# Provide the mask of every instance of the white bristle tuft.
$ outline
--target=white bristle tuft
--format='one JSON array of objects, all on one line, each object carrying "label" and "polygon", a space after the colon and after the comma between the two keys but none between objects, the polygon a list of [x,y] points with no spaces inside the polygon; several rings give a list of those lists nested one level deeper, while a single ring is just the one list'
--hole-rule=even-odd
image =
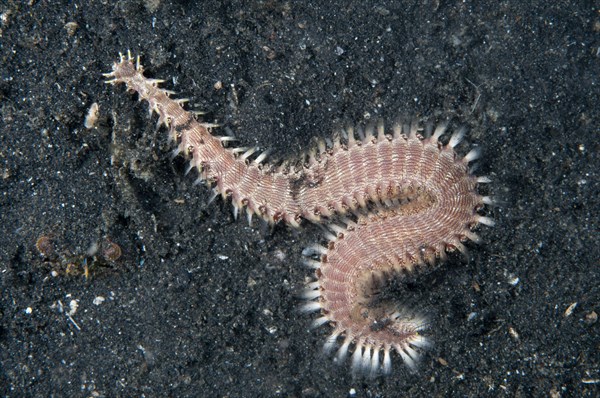
[{"label": "white bristle tuft", "polygon": [[248,225],[251,226],[252,226],[253,211],[248,207],[246,209]]},{"label": "white bristle tuft", "polygon": [[469,258],[468,254],[468,250],[464,244],[462,244],[458,238],[453,239],[455,240],[450,240],[450,242],[454,247],[454,249],[463,254],[466,260],[467,259]]},{"label": "white bristle tuft", "polygon": [[155,128],[157,132],[163,124],[166,128],[169,128],[169,135],[174,135],[176,134],[174,130],[171,125],[171,121],[172,121],[170,117],[166,117],[158,108],[159,107],[155,104],[149,103],[149,109],[148,107],[149,116],[151,117],[154,111],[155,112],[159,115]]},{"label": "white bristle tuft", "polygon": [[233,215],[235,220],[237,220],[239,211],[239,207],[234,204],[233,207]]},{"label": "white bristle tuft", "polygon": [[358,126],[356,130],[357,136],[358,134],[359,141],[364,142],[365,140],[365,136],[363,128],[360,126]]},{"label": "white bristle tuft", "polygon": [[402,358],[404,362],[409,368],[412,372],[416,371],[416,364],[413,358],[410,356],[404,351],[403,347],[396,347],[396,351],[399,353]]},{"label": "white bristle tuft", "polygon": [[327,249],[324,247],[320,245],[316,244],[313,245],[308,247],[303,250],[302,253],[305,256],[309,256],[317,254],[327,254]]},{"label": "white bristle tuft", "polygon": [[324,238],[329,241],[333,241],[333,242],[337,241],[337,236],[329,232],[325,232],[324,234]]},{"label": "white bristle tuft", "polygon": [[336,354],[336,361],[340,364],[344,362],[347,356],[352,339],[350,337],[346,337],[342,345],[338,350]]},{"label": "white bristle tuft", "polygon": [[308,300],[312,300],[316,298],[320,297],[321,293],[322,292],[318,289],[313,289],[315,290],[306,290],[302,292],[301,297],[302,298]]},{"label": "white bristle tuft", "polygon": [[396,124],[395,122],[392,128],[393,134],[394,139],[395,138],[399,138],[402,134],[402,127],[400,123],[396,122]]},{"label": "white bristle tuft", "polygon": [[365,129],[365,137],[364,141],[370,141],[374,138],[373,137],[374,128],[372,124],[368,124]]},{"label": "white bristle tuft", "polygon": [[418,336],[414,336],[410,341],[410,344],[420,348],[428,348],[432,346],[431,341],[423,336],[417,335]]},{"label": "white bristle tuft", "polygon": [[367,344],[363,352],[362,358],[360,366],[361,368],[361,372],[366,373],[369,371],[371,365],[372,359],[372,353],[371,355],[372,346],[369,344]]},{"label": "white bristle tuft", "polygon": [[245,152],[248,150],[248,147],[236,147],[231,149],[232,153],[237,154]]},{"label": "white bristle tuft", "polygon": [[410,359],[408,363],[406,364],[414,371],[416,371],[418,362],[419,356],[418,352],[416,351],[411,347],[407,344],[405,344],[403,348],[403,350]]},{"label": "white bristle tuft", "polygon": [[385,126],[383,121],[381,120],[379,120],[377,124],[377,135],[378,141],[380,141],[381,142],[386,140],[385,131]]},{"label": "white bristle tuft", "polygon": [[412,347],[408,344],[405,344],[404,349],[407,354],[415,361],[415,364],[418,361],[419,357],[419,353]]},{"label": "white bristle tuft", "polygon": [[380,367],[379,357],[380,353],[380,351],[378,347],[374,347],[370,365],[370,372],[369,377],[372,378],[376,377]]},{"label": "white bristle tuft", "polygon": [[356,223],[354,221],[347,217],[345,217],[340,220],[340,221],[348,227],[355,227],[356,225]]},{"label": "white bristle tuft", "polygon": [[333,349],[341,332],[340,330],[336,329],[335,329],[331,335],[327,337],[325,342],[323,346],[323,350],[324,354],[329,355]]},{"label": "white bristle tuft", "polygon": [[181,147],[179,146],[177,146],[171,153],[170,158],[171,156],[171,160],[178,156],[179,155],[181,151]]},{"label": "white bristle tuft", "polygon": [[452,135],[448,145],[452,148],[454,148],[461,142],[464,137],[465,133],[465,129],[461,128]]},{"label": "white bristle tuft", "polygon": [[421,316],[415,316],[412,321],[414,326],[415,330],[419,331],[423,331],[429,327],[429,321],[425,318]]},{"label": "white bristle tuft", "polygon": [[316,269],[320,268],[321,264],[320,262],[312,259],[307,258],[302,260],[302,263],[306,266],[312,269]]},{"label": "white bristle tuft", "polygon": [[416,138],[419,126],[417,122],[415,121],[413,121],[410,126],[410,129],[409,138]]},{"label": "white bristle tuft", "polygon": [[[211,195],[208,200],[207,204],[209,204],[213,202],[219,194],[219,192],[215,189],[213,188],[211,192]],[[202,182],[203,180],[202,178],[198,178],[200,179],[196,180]]]},{"label": "white bristle tuft", "polygon": [[448,124],[447,122],[443,122],[437,126],[432,137],[432,140],[437,141],[445,132],[447,130]]},{"label": "white bristle tuft", "polygon": [[328,228],[338,235],[343,234],[346,232],[346,228],[336,224],[330,224],[329,223]]},{"label": "white bristle tuft", "polygon": [[400,312],[396,311],[394,311],[389,317],[390,319],[395,321],[396,320],[401,316]]},{"label": "white bristle tuft", "polygon": [[347,140],[348,138],[348,134],[345,128],[341,127],[338,132],[341,139]]},{"label": "white bristle tuft", "polygon": [[356,145],[356,140],[354,134],[354,129],[353,127],[349,127],[345,129],[346,136],[348,141],[348,147],[352,147]]},{"label": "white bristle tuft", "polygon": [[491,183],[492,181],[489,177],[485,176],[479,176],[481,177],[477,177],[477,183]]},{"label": "white bristle tuft", "polygon": [[384,350],[383,368],[383,372],[385,375],[389,375],[391,373],[392,367],[390,352],[390,347],[386,346]]},{"label": "white bristle tuft", "polygon": [[468,230],[464,232],[465,236],[471,241],[477,244],[481,243],[482,240],[481,239],[477,234],[469,230]]},{"label": "white bristle tuft", "polygon": [[315,301],[304,304],[301,308],[301,311],[304,312],[312,312],[320,310],[322,307],[321,303],[316,301]]},{"label": "white bristle tuft", "polygon": [[321,286],[320,282],[318,280],[316,281],[310,282],[306,284],[306,289],[311,289],[309,290],[317,289]]},{"label": "white bristle tuft", "polygon": [[357,344],[355,348],[354,347],[354,352],[352,356],[352,362],[351,366],[352,370],[352,373],[355,374],[359,373],[362,360],[362,344]]},{"label": "white bristle tuft", "polygon": [[259,164],[263,162],[267,157],[270,153],[272,151],[269,149],[261,153],[254,161],[254,163]]},{"label": "white bristle tuft", "polygon": [[222,126],[220,124],[212,123],[201,123],[201,125],[207,129],[217,128]]},{"label": "white bristle tuft", "polygon": [[482,202],[485,204],[490,205],[494,205],[495,203],[494,199],[492,197],[488,196],[483,196],[482,198]]},{"label": "white bristle tuft", "polygon": [[466,163],[472,162],[473,161],[481,157],[481,149],[479,148],[472,148],[463,159]]},{"label": "white bristle tuft", "polygon": [[424,127],[423,136],[426,138],[430,138],[432,135],[434,127],[434,124],[431,122],[427,122]]},{"label": "white bristle tuft", "polygon": [[332,141],[331,137],[325,137],[325,141],[327,149],[328,148],[332,148],[333,146],[333,139]]},{"label": "white bristle tuft", "polygon": [[319,327],[327,323],[329,320],[327,317],[323,316],[314,320],[311,324],[311,328],[314,329]]},{"label": "white bristle tuft", "polygon": [[244,153],[244,154],[240,156],[240,159],[244,160],[244,161],[248,159],[251,155],[255,153],[258,149],[257,147],[253,147],[249,149]]},{"label": "white bristle tuft", "polygon": [[301,224],[299,223],[302,222],[294,217],[290,217],[292,218],[286,218],[287,222],[289,222],[290,226],[294,228],[299,229]]},{"label": "white bristle tuft", "polygon": [[478,217],[477,218],[477,222],[491,227],[495,225],[495,221],[488,217],[480,216]]}]

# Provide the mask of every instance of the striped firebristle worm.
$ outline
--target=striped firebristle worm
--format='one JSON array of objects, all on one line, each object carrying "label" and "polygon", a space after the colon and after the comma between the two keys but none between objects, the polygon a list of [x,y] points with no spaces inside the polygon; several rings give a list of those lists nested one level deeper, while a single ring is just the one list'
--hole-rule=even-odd
[{"label": "striped firebristle worm", "polygon": [[493,221],[480,212],[494,200],[478,193],[478,184],[490,182],[487,177],[477,177],[470,172],[468,164],[480,156],[477,148],[460,157],[455,149],[464,136],[463,130],[456,131],[445,145],[439,139],[446,132],[447,124],[443,123],[436,128],[423,129],[416,123],[396,124],[388,131],[382,123],[362,129],[344,128],[329,142],[322,142],[300,161],[275,166],[265,163],[266,154],[256,154],[256,148],[237,148],[224,145],[230,136],[219,137],[210,133],[214,125],[197,121],[193,113],[185,110],[182,105],[186,101],[170,98],[172,92],[158,87],[162,80],[146,78],[139,60],[128,54],[114,64],[112,72],[105,74],[111,84],[123,83],[148,103],[151,111],[158,113],[158,123],[167,127],[170,138],[177,144],[175,153],[185,156],[218,197],[231,198],[235,215],[245,210],[250,222],[254,214],[272,224],[280,222],[296,227],[304,220],[327,225],[326,243],[305,250],[307,264],[315,269],[315,280],[307,285],[303,294],[305,311],[321,311],[313,325],[331,324],[333,329],[324,346],[328,352],[342,339],[336,358],[341,363],[353,346],[352,367],[354,373],[385,374],[391,371],[391,352],[396,351],[410,368],[414,367],[420,351],[429,342],[421,333],[427,324],[424,318],[392,304],[373,305],[372,298],[389,277],[408,272],[420,265],[444,261],[447,251],[465,251],[464,241],[480,241],[474,230],[478,224],[493,225]]}]

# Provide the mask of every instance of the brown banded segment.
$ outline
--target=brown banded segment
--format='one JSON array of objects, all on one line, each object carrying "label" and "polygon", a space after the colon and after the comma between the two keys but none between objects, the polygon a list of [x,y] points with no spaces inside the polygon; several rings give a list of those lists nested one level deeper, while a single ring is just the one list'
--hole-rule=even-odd
[{"label": "brown banded segment", "polygon": [[147,79],[142,74],[143,68],[129,57],[124,57],[113,68],[111,83],[125,83],[130,90],[138,92],[140,98],[148,101],[152,110],[158,113],[160,123],[168,125],[171,137],[179,141],[178,153],[191,157],[191,165],[198,169],[202,178],[210,183],[214,182],[216,191],[224,197],[231,197],[236,208],[248,207],[248,213],[257,214],[273,224],[279,218],[295,226],[299,216],[314,222],[320,222],[321,218],[345,213],[349,209],[353,209],[393,198],[397,183],[402,183],[414,170],[414,164],[427,164],[429,159],[424,159],[425,142],[413,135],[394,134],[394,139],[383,134],[383,126],[379,128],[378,139],[373,134],[372,129],[367,131],[364,140],[357,140],[351,131],[347,132],[347,144],[342,144],[338,137],[332,149],[323,144],[309,155],[306,168],[291,173],[270,167],[261,167],[238,156],[232,148],[225,148],[220,140],[209,133],[209,125],[200,123],[176,101],[169,97],[170,92],[157,87],[159,80]]},{"label": "brown banded segment", "polygon": [[[387,208],[362,216],[341,236],[329,244],[319,270],[322,310],[335,325],[353,335],[361,336],[372,344],[379,340],[381,346],[391,341],[386,329],[395,327],[393,322],[377,331],[378,337],[372,336],[369,330],[371,323],[376,322],[381,316],[372,317],[366,304],[371,301],[368,292],[371,287],[373,276],[386,276],[411,270],[417,265],[433,261],[431,256],[440,257],[448,245],[460,241],[459,237],[469,231],[468,224],[478,221],[475,206],[479,201],[479,197],[473,190],[461,192],[464,197],[459,216],[462,220],[457,227],[454,218],[445,216],[447,209],[455,206],[453,196],[444,194],[446,186],[455,184],[453,172],[439,176],[428,183],[440,188],[435,191],[429,190],[417,179],[407,181],[406,185],[399,187],[398,205],[392,209]],[[356,313],[364,315],[364,323],[356,323]],[[463,179],[469,181],[475,178],[463,172]],[[461,164],[454,162],[453,169],[463,168]]]},{"label": "brown banded segment", "polygon": [[390,368],[390,350],[395,349],[409,365],[413,364],[416,353],[413,348],[427,343],[419,334],[425,322],[417,318],[409,319],[391,305],[373,307],[370,298],[377,291],[378,281],[399,272],[411,271],[416,265],[445,259],[447,249],[465,250],[462,241],[479,239],[470,229],[480,222],[491,225],[492,221],[477,214],[477,210],[492,200],[477,193],[478,179],[468,172],[468,162],[476,158],[476,153],[459,160],[454,149],[463,133],[454,134],[446,146],[438,141],[446,126],[438,127],[432,137],[422,138],[416,124],[395,127],[387,134],[382,124],[358,132],[358,139],[352,127],[338,133],[329,148],[323,142],[300,162],[300,167],[261,165],[264,155],[251,160],[252,151],[224,147],[223,140],[209,133],[212,125],[198,122],[193,115],[182,108],[183,101],[171,100],[169,91],[158,87],[160,80],[144,78],[142,66],[129,55],[113,65],[109,83],[124,83],[150,104],[150,109],[159,115],[159,123],[169,127],[169,136],[178,143],[176,152],[188,157],[203,179],[225,198],[230,197],[236,214],[245,207],[250,219],[254,213],[271,223],[281,221],[297,227],[302,219],[322,223],[326,218],[352,212],[359,215],[356,221],[347,221],[346,227],[330,226],[336,234],[325,248],[317,248],[321,255],[316,274],[318,281],[308,289],[309,308],[323,311],[317,323],[331,322],[335,328],[326,345],[331,346],[339,336],[346,336],[338,355],[340,360],[345,356],[350,344],[354,344],[353,367],[367,368],[376,373],[379,368],[379,352],[384,351],[383,368],[386,373]]},{"label": "brown banded segment", "polygon": [[[338,359],[345,357],[349,344],[354,344],[353,370],[377,374],[381,367],[386,374],[390,369],[389,351],[394,348],[410,366],[414,366],[418,347],[426,346],[426,340],[419,333],[425,321],[400,315],[393,304],[374,302],[382,280],[411,271],[418,265],[445,259],[447,250],[465,250],[462,242],[468,238],[477,241],[479,237],[470,230],[480,222],[491,224],[491,220],[481,217],[477,212],[486,203],[491,202],[477,193],[477,178],[468,172],[468,162],[477,156],[475,151],[458,160],[453,148],[460,140],[454,136],[448,145],[442,146],[435,137],[423,139],[410,132],[407,138],[393,138],[403,150],[392,154],[397,162],[388,166],[396,168],[400,180],[391,183],[386,194],[370,192],[369,197],[375,204],[379,199],[386,204],[359,216],[356,221],[347,220],[347,227],[336,226],[325,249],[319,249],[321,257],[316,273],[318,283],[317,288],[309,287],[305,295],[309,299],[318,298],[305,306],[310,310],[319,308],[323,314],[316,324],[331,322],[335,329],[325,345],[330,348],[339,335],[346,337],[338,352]],[[379,155],[385,158],[386,145],[379,142]],[[379,177],[384,181],[388,178],[393,181],[394,173]],[[384,355],[383,364],[379,360],[380,350]]]}]

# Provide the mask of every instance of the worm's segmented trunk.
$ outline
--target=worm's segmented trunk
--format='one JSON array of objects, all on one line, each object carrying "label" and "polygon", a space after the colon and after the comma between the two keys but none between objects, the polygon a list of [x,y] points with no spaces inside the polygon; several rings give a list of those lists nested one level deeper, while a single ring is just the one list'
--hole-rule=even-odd
[{"label": "worm's segmented trunk", "polygon": [[331,231],[326,246],[316,245],[309,250],[307,263],[316,269],[316,281],[309,284],[303,296],[308,300],[305,309],[322,311],[315,325],[330,323],[335,327],[325,346],[331,350],[339,336],[345,338],[336,357],[341,361],[353,344],[352,369],[374,375],[381,369],[388,374],[391,367],[390,351],[396,350],[408,365],[413,367],[420,347],[427,346],[427,341],[419,332],[427,325],[423,318],[409,314],[389,303],[373,305],[373,298],[386,280],[395,274],[406,273],[418,265],[445,259],[447,250],[465,251],[464,240],[480,241],[472,230],[480,223],[493,226],[492,220],[479,214],[479,210],[493,201],[477,192],[478,183],[490,182],[487,178],[470,175],[468,164],[480,155],[476,148],[460,159],[454,149],[462,139],[462,130],[454,134],[445,146],[438,140],[445,131],[445,124],[423,136],[417,125],[396,125],[388,132],[382,124],[355,132],[352,128],[341,131],[329,145],[323,142],[295,166],[276,166],[263,163],[267,154],[255,155],[256,148],[230,148],[223,144],[231,138],[212,135],[210,130],[214,125],[198,122],[193,114],[182,107],[184,101],[170,98],[171,92],[157,87],[161,80],[145,78],[141,64],[128,55],[113,65],[109,83],[123,83],[149,103],[150,109],[159,115],[159,124],[167,126],[171,138],[178,143],[176,152],[185,155],[207,183],[224,198],[230,197],[236,212],[245,209],[249,219],[256,214],[270,223],[283,222],[296,227],[305,219],[314,222],[331,222],[333,216],[343,221],[327,225]]}]

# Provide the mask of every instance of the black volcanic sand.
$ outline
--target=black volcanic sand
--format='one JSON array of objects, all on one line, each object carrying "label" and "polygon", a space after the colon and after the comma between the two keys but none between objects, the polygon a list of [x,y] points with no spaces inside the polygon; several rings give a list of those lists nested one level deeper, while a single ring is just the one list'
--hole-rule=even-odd
[{"label": "black volcanic sand", "polygon": [[[600,14],[592,1],[476,2],[469,1],[349,2],[341,6],[268,1],[215,4],[211,2],[123,1],[6,1],[0,5],[0,172],[0,392],[7,397],[115,396],[340,397],[484,397],[592,397],[600,394],[599,195]],[[297,314],[298,292],[311,272],[301,265],[301,249],[319,240],[320,229],[309,225],[299,232],[280,225],[273,229],[234,220],[230,205],[221,200],[208,204],[209,190],[193,184],[196,174],[185,175],[186,161],[170,158],[171,144],[136,96],[102,82],[120,50],[140,54],[148,76],[167,79],[166,85],[207,113],[203,120],[222,124],[245,144],[274,149],[275,157],[295,156],[342,124],[415,117],[442,120],[469,127],[468,143],[485,149],[477,172],[494,180],[484,191],[502,199],[502,205],[487,211],[498,226],[479,228],[484,244],[471,244],[468,262],[454,255],[447,264],[430,268],[390,290],[396,300],[427,315],[432,324],[427,334],[436,344],[424,354],[418,373],[410,373],[396,355],[392,377],[353,381],[347,363],[340,367],[321,355],[321,346],[331,327],[308,330],[314,316]],[[87,130],[83,122],[92,103],[100,105],[95,127]]]}]

